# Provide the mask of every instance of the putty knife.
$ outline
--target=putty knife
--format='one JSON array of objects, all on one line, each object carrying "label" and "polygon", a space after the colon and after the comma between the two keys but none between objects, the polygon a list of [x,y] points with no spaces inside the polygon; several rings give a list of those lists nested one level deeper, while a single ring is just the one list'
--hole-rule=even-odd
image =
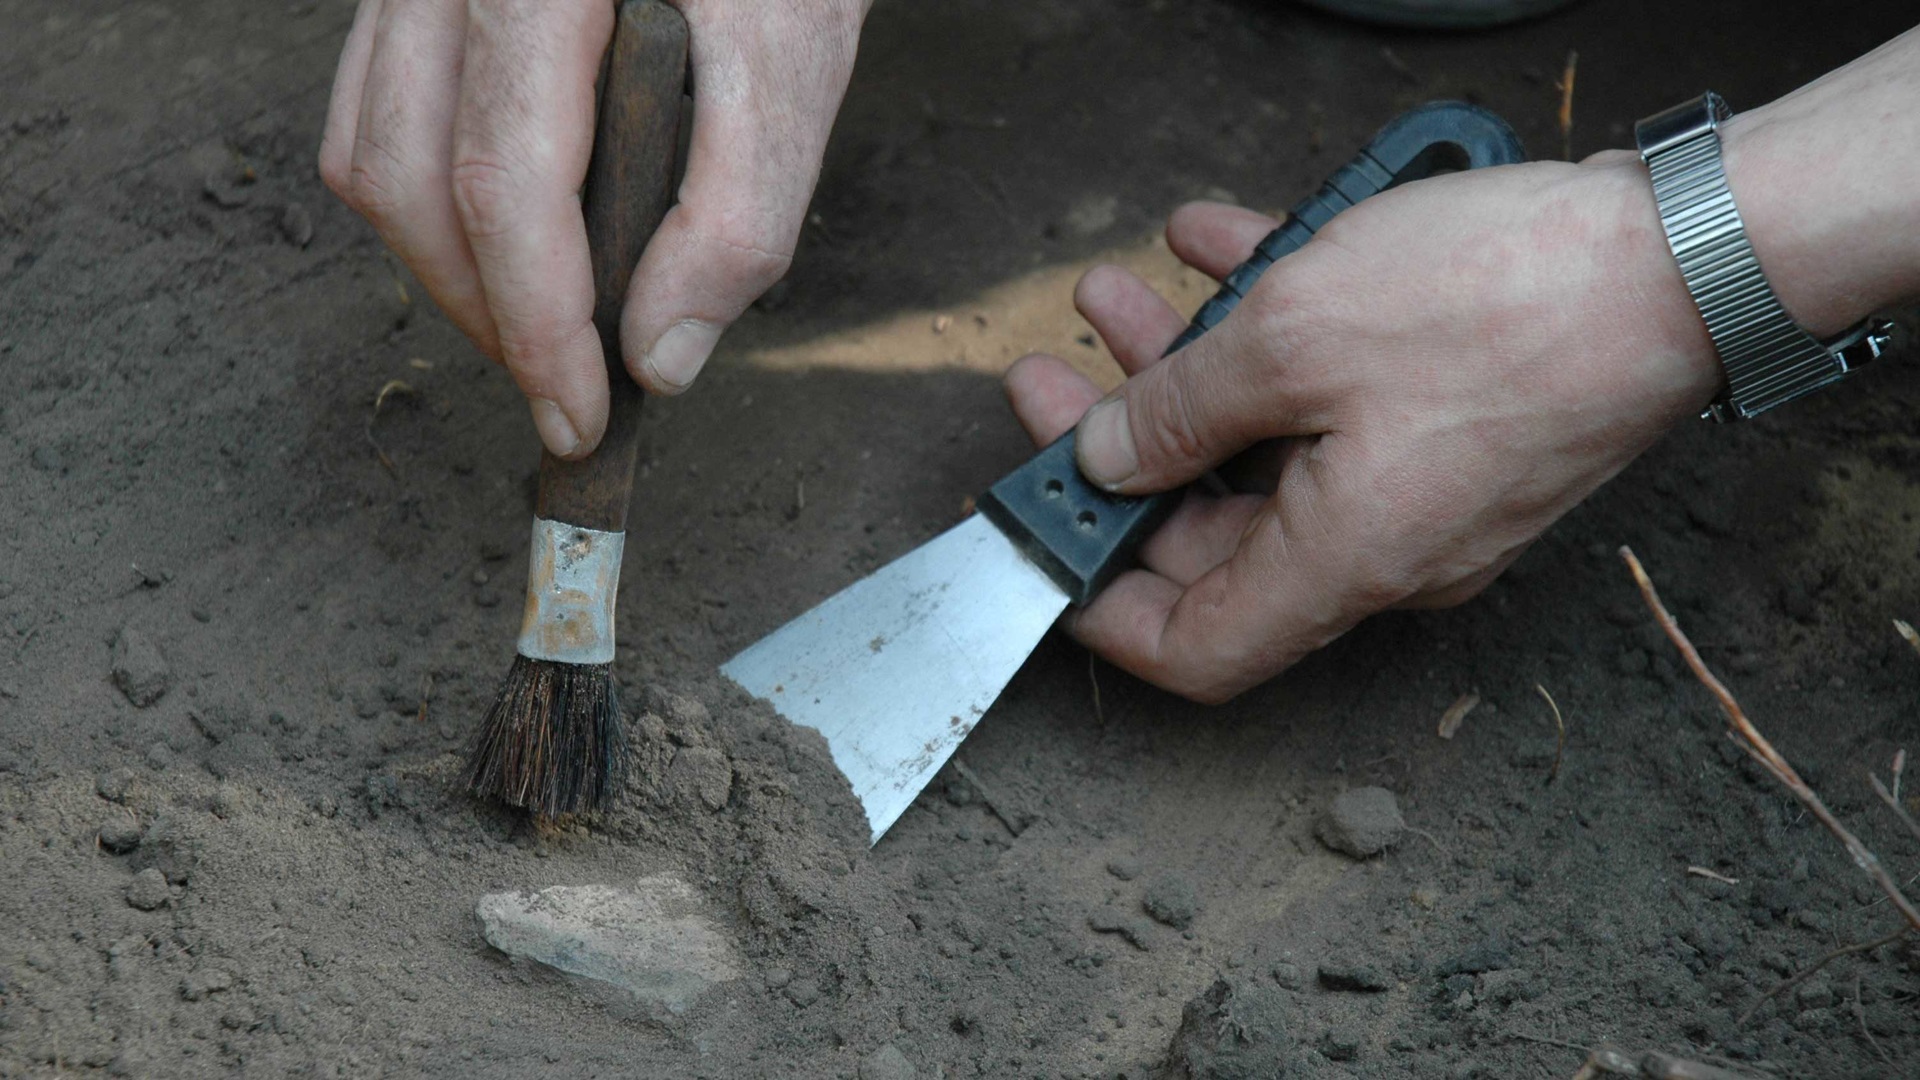
[{"label": "putty knife", "polygon": [[[722,672],[791,721],[819,729],[867,813],[873,843],[883,836],[969,733],[1067,606],[1084,603],[1128,564],[1135,548],[1177,505],[1179,491],[1144,497],[1112,496],[1088,484],[1077,471],[1071,432],[992,486],[965,521],[854,584],[747,648],[722,666]],[[1496,115],[1464,102],[1436,102],[1403,113],[1290,214],[1223,283],[1168,352],[1182,347],[1221,321],[1274,261],[1299,248],[1340,210],[1392,186],[1439,172],[1520,162],[1526,155],[1514,131]]]}]

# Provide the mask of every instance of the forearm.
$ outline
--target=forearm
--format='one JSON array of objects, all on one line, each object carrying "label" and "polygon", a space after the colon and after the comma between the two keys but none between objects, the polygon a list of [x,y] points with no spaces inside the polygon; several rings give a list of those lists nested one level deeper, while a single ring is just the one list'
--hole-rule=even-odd
[{"label": "forearm", "polygon": [[1817,336],[1837,332],[1876,310],[1920,297],[1920,130],[1920,30],[1913,30],[1859,59],[1774,102],[1734,116],[1722,129],[1727,178],[1759,261],[1787,311]]}]

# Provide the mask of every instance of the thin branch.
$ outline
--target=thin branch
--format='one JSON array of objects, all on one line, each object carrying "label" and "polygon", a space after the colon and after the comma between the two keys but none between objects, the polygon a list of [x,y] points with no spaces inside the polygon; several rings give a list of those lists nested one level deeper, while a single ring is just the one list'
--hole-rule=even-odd
[{"label": "thin branch", "polygon": [[1773,775],[1842,843],[1853,862],[1876,882],[1908,924],[1908,929],[1920,929],[1920,912],[1906,896],[1878,858],[1858,837],[1848,830],[1748,718],[1728,688],[1715,677],[1662,602],[1652,582],[1630,547],[1619,548],[1648,606],[1697,679],[1716,697],[1734,733],[1742,740],[1744,748]]},{"label": "thin branch", "polygon": [[1916,840],[1920,840],[1920,824],[1911,816],[1877,776],[1870,773],[1869,778],[1876,794],[1899,819],[1909,832]]},{"label": "thin branch", "polygon": [[1566,729],[1561,711],[1552,696],[1542,684],[1536,683],[1536,690],[1549,706],[1556,724],[1556,750],[1555,757],[1545,783],[1550,784],[1555,780],[1562,766],[1566,741]]},{"label": "thin branch", "polygon": [[1798,985],[1833,961],[1845,956],[1857,953],[1865,953],[1900,940],[1909,932],[1909,928],[1901,927],[1890,934],[1875,940],[1839,947],[1822,956],[1805,969],[1780,983],[1766,993],[1736,1020],[1736,1026],[1743,1026],[1765,1002]]},{"label": "thin branch", "polygon": [[1852,1005],[1852,1010],[1860,1026],[1862,1034],[1879,1057],[1891,1068],[1896,1068],[1896,1062],[1881,1045],[1872,1033],[1867,1024],[1862,995],[1862,979],[1856,974],[1855,995]]}]

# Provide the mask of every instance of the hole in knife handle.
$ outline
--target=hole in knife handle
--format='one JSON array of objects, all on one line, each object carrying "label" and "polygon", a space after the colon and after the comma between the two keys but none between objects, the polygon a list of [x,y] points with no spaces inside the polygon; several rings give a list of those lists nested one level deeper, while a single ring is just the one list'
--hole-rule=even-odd
[{"label": "hole in knife handle", "polygon": [[1058,498],[1064,493],[1064,485],[1062,481],[1058,479],[1048,479],[1044,486],[1045,496],[1050,499]]},{"label": "hole in knife handle", "polygon": [[1083,531],[1091,532],[1098,525],[1098,517],[1092,510],[1082,510],[1076,517],[1076,522]]}]

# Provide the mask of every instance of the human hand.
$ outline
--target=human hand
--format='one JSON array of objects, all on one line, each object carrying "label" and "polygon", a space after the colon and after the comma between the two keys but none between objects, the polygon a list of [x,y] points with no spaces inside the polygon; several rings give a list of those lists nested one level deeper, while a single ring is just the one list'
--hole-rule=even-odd
[{"label": "human hand", "polygon": [[[321,174],[334,193],[370,221],[452,320],[482,351],[507,367],[529,400],[543,444],[558,457],[583,457],[599,443],[608,412],[607,368],[591,318],[595,298],[579,196],[593,143],[596,77],[615,22],[613,0],[362,0],[339,62],[320,158]],[[694,108],[691,144],[680,194],[631,278],[620,332],[626,369],[650,393],[677,394],[693,381],[726,326],[787,271],[853,59],[868,0],[672,0],[689,21]]]},{"label": "human hand", "polygon": [[[1138,278],[1113,266],[1093,269],[1079,283],[1074,300],[1131,378],[1107,398],[1058,358],[1026,356],[1007,373],[1008,395],[1027,432],[1043,445],[1077,424],[1081,471],[1102,488],[1132,494],[1169,490],[1224,464],[1245,489],[1217,497],[1195,489],[1139,553],[1142,568],[1124,573],[1070,621],[1073,634],[1095,651],[1145,679],[1198,701],[1222,701],[1266,679],[1381,609],[1456,605],[1482,590],[1548,526],[1714,394],[1721,378],[1710,341],[1667,249],[1644,172],[1631,155],[1606,154],[1581,165],[1539,163],[1443,176],[1384,193],[1341,214],[1299,251],[1274,264],[1221,326],[1169,358],[1159,358],[1186,320]],[[1216,278],[1228,273],[1277,222],[1217,203],[1177,211],[1166,234],[1180,259]]]}]

